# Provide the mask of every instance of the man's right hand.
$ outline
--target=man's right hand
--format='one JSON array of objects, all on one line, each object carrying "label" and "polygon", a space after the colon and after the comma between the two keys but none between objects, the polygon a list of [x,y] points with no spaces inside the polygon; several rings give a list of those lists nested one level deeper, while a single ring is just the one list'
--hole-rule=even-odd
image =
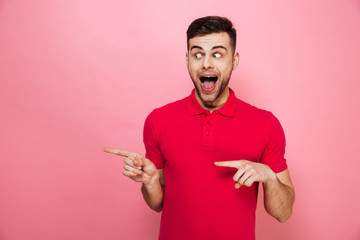
[{"label": "man's right hand", "polygon": [[154,183],[159,180],[159,173],[155,165],[148,159],[141,155],[137,153],[127,151],[119,149],[106,147],[108,148],[104,148],[105,152],[114,154],[125,157],[123,162],[125,163],[124,168],[123,174],[128,177],[137,182],[140,182],[146,185]]}]

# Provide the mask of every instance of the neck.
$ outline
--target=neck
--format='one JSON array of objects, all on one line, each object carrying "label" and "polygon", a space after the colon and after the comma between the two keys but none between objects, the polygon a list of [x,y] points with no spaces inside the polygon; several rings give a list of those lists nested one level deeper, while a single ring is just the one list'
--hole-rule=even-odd
[{"label": "neck", "polygon": [[228,87],[226,87],[219,97],[212,102],[204,102],[199,96],[196,90],[195,92],[195,96],[201,107],[212,112],[215,110],[220,109],[227,101],[230,95],[230,91]]}]

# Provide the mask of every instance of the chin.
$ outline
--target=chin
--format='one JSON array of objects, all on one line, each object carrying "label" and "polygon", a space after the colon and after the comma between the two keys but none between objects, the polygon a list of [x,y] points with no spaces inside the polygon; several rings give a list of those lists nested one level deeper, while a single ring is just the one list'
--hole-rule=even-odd
[{"label": "chin", "polygon": [[210,102],[208,103],[214,102],[217,98],[215,93],[210,95],[208,94],[201,94],[200,97],[203,102]]},{"label": "chin", "polygon": [[218,92],[215,92],[211,94],[205,94],[201,92],[199,95],[200,98],[206,106],[213,106],[214,101],[216,101],[218,97]]}]

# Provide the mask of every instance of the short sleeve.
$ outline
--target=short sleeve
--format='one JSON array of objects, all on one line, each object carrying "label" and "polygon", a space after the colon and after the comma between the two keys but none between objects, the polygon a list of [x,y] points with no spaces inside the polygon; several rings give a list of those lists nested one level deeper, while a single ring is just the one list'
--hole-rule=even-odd
[{"label": "short sleeve", "polygon": [[145,121],[143,135],[143,141],[145,146],[146,152],[145,156],[152,161],[157,168],[158,169],[164,168],[164,158],[161,152],[158,140],[158,136],[159,130],[156,126],[155,114],[155,110],[149,114]]},{"label": "short sleeve", "polygon": [[282,172],[287,169],[286,159],[284,158],[285,152],[285,148],[286,144],[284,131],[278,119],[270,112],[265,126],[264,133],[264,138],[265,148],[261,158],[261,162],[267,165],[276,173]]}]

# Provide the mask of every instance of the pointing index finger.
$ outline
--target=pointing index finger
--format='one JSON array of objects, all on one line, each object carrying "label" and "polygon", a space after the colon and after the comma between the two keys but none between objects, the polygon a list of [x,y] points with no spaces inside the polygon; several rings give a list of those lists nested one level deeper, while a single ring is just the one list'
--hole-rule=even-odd
[{"label": "pointing index finger", "polygon": [[114,154],[125,157],[129,157],[131,154],[131,152],[124,150],[113,148],[108,147],[104,148],[104,150],[105,152]]},{"label": "pointing index finger", "polygon": [[215,162],[213,163],[217,166],[224,167],[230,167],[237,168],[241,167],[241,165],[242,161],[240,160],[237,160],[233,161],[221,161]]}]

